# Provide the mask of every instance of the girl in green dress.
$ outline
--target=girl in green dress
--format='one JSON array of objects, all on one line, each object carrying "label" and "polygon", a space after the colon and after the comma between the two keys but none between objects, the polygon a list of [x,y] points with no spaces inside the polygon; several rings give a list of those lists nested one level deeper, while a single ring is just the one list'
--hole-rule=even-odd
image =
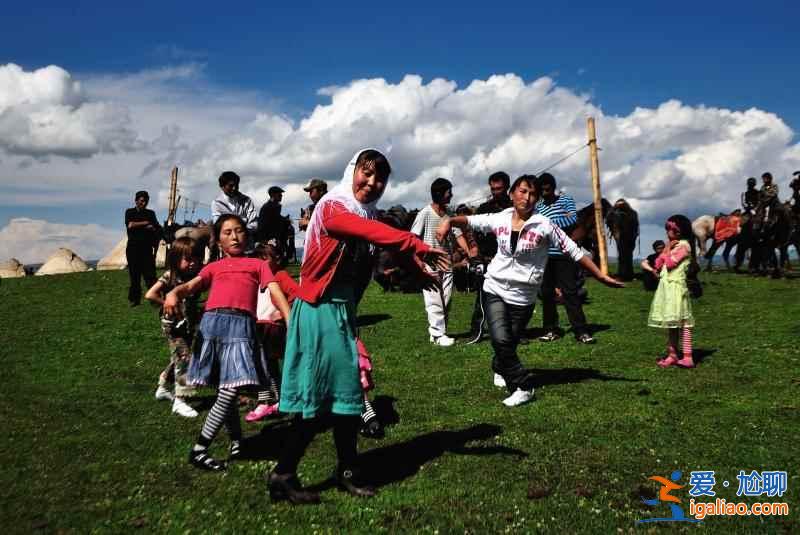
[{"label": "girl in green dress", "polygon": [[[692,331],[694,321],[687,282],[687,277],[696,272],[696,261],[694,240],[690,221],[685,215],[674,215],[667,219],[665,227],[669,244],[655,261],[655,269],[659,279],[659,283],[651,305],[648,322],[648,326],[667,329],[667,355],[658,362],[659,367],[666,368],[672,366],[691,368],[695,366],[692,355]],[[679,331],[682,335],[682,358],[678,359],[678,347]]]}]

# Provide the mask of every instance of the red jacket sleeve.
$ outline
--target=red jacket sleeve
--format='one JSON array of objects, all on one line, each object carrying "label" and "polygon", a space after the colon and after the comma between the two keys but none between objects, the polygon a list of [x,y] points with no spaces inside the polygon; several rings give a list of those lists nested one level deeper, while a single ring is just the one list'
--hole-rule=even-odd
[{"label": "red jacket sleeve", "polygon": [[275,274],[275,279],[278,283],[288,302],[291,303],[296,297],[299,286],[295,280],[285,271],[280,271]]},{"label": "red jacket sleeve", "polygon": [[409,232],[395,229],[380,222],[363,218],[349,212],[342,211],[334,214],[325,219],[324,224],[327,231],[333,238],[358,238],[366,240],[374,244],[386,247],[395,247],[402,252],[427,252],[430,248],[424,242]]}]

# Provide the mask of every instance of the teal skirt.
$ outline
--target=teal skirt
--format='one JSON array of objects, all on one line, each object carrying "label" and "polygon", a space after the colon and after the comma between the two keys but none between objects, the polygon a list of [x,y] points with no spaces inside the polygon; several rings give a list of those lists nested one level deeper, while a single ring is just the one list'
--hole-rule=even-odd
[{"label": "teal skirt", "polygon": [[352,287],[329,287],[318,304],[313,305],[298,299],[293,304],[288,327],[279,405],[281,413],[301,413],[304,418],[312,418],[318,415],[328,413],[357,416],[361,414],[363,398],[359,377],[358,358],[355,338],[356,332],[356,314]]}]

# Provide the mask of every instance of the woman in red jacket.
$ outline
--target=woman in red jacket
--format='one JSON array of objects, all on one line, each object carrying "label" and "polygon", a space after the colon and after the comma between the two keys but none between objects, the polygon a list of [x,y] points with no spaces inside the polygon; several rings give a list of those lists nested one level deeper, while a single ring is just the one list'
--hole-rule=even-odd
[{"label": "woman in red jacket", "polygon": [[433,287],[437,281],[425,271],[425,261],[444,267],[448,264],[444,251],[430,248],[411,233],[398,230],[373,220],[377,201],[384,192],[391,170],[388,159],[376,149],[358,151],[345,169],[341,183],[322,198],[316,207],[308,227],[300,285],[289,321],[280,400],[280,412],[297,414],[277,465],[267,478],[271,500],[287,499],[293,503],[318,503],[318,493],[302,489],[296,474],[298,464],[316,432],[318,416],[332,412],[333,432],[338,460],[335,478],[342,489],[359,496],[372,496],[376,491],[364,483],[357,470],[357,437],[363,400],[356,343],[356,302],[371,273],[370,244],[394,247],[425,286]]}]

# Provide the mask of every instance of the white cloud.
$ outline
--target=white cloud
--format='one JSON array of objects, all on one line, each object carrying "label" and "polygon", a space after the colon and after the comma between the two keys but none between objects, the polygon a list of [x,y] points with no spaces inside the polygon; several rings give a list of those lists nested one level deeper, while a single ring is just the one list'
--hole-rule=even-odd
[{"label": "white cloud", "polygon": [[139,150],[142,144],[132,129],[126,107],[107,102],[92,102],[88,100],[80,83],[73,80],[70,74],[61,68],[53,65],[29,72],[14,64],[0,65],[0,149],[8,154],[41,157],[55,155],[73,158],[85,158],[101,152],[119,152]]},{"label": "white cloud", "polygon": [[0,261],[15,257],[24,264],[42,263],[61,246],[70,249],[85,260],[97,260],[106,255],[124,236],[122,232],[94,224],[83,225],[61,224],[26,218],[14,218],[4,227],[0,229]]},{"label": "white cloud", "polygon": [[[43,203],[66,204],[82,200],[129,197],[138,188],[160,193],[153,206],[163,211],[168,172],[174,164],[181,168],[179,187],[183,196],[208,203],[218,194],[217,179],[221,171],[232,169],[242,176],[242,189],[259,204],[266,200],[266,188],[275,184],[285,187],[284,210],[296,216],[308,199],[300,187],[312,176],[320,176],[335,184],[353,151],[365,146],[388,148],[394,172],[382,204],[402,203],[411,208],[429,202],[429,181],[441,175],[455,182],[455,201],[476,200],[486,195],[486,176],[500,169],[512,175],[536,173],[586,142],[586,116],[596,117],[604,195],[612,200],[625,196],[640,212],[641,221],[660,227],[665,217],[679,211],[691,216],[734,209],[746,177],[770,170],[782,184],[800,165],[800,144],[793,143],[793,132],[778,115],[760,109],[732,110],[708,106],[688,106],[672,99],[653,108],[635,107],[627,116],[606,115],[591,97],[558,85],[550,76],[527,82],[515,74],[496,75],[461,86],[442,77],[425,82],[420,76],[408,75],[396,82],[379,79],[360,79],[318,90],[322,102],[309,113],[291,116],[262,95],[217,86],[208,80],[203,64],[192,63],[121,75],[82,76],[80,82],[57,66],[28,73],[13,65],[0,68],[0,105],[15,112],[26,106],[48,118],[51,129],[27,130],[18,138],[7,124],[0,120],[0,144],[7,153],[0,163],[0,177],[12,177],[29,189],[17,191],[0,187],[0,203],[13,203],[25,198]],[[582,204],[590,201],[588,154],[583,150],[552,169],[560,184]],[[25,139],[25,151],[11,150],[12,140]]]},{"label": "white cloud", "polygon": [[[410,75],[393,84],[383,79],[356,80],[344,86],[323,88],[318,94],[331,99],[295,124],[281,115],[264,113],[239,133],[192,147],[181,156],[190,178],[182,187],[198,198],[210,198],[217,190],[211,178],[223,169],[236,169],[243,177],[242,189],[259,200],[265,198],[267,187],[274,183],[302,183],[310,176],[323,176],[336,181],[353,151],[362,146],[392,146],[390,158],[395,171],[383,204],[401,202],[413,207],[428,202],[428,184],[438,175],[454,180],[456,201],[478,199],[486,193],[485,178],[500,168],[512,174],[536,173],[586,142],[586,116],[597,118],[605,196],[614,199],[624,196],[642,212],[642,220],[659,225],[668,214],[683,210],[691,216],[735,208],[745,178],[768,169],[783,178],[800,165],[798,145],[791,145],[793,132],[777,115],[756,109],[737,111],[703,106],[691,107],[672,99],[654,108],[635,108],[628,116],[607,116],[585,96],[558,86],[547,76],[528,83],[512,73],[475,81],[460,90],[454,82],[436,78],[425,84],[420,77]],[[588,155],[584,150],[551,170],[561,185],[582,203],[590,201]],[[286,204],[296,202],[293,194]]]}]

